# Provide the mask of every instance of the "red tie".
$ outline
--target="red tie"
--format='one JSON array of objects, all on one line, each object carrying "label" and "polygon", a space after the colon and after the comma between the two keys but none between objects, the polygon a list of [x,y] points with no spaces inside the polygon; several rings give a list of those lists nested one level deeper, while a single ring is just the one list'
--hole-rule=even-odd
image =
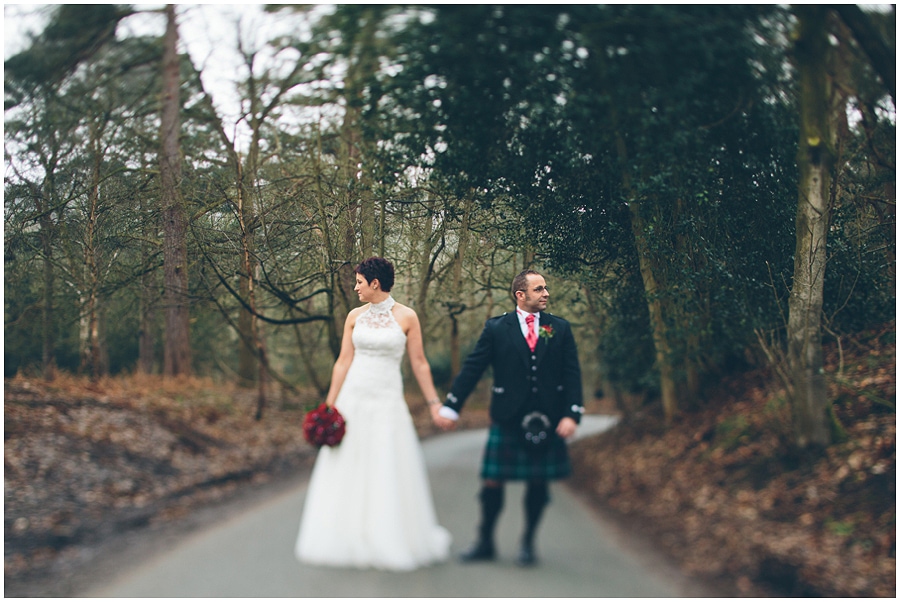
[{"label": "red tie", "polygon": [[535,349],[537,344],[538,338],[537,334],[534,328],[535,316],[532,314],[528,314],[525,319],[526,324],[527,328],[526,341],[532,353]]}]

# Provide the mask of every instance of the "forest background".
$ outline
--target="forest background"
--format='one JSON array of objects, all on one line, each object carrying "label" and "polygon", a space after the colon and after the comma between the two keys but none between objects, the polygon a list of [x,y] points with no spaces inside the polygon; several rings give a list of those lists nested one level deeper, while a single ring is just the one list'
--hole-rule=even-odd
[{"label": "forest background", "polygon": [[[542,270],[552,291],[550,310],[572,321],[577,335],[587,390],[610,399],[626,424],[652,414],[669,429],[686,413],[706,407],[706,391],[729,376],[764,367],[783,388],[791,446],[817,455],[848,436],[828,387],[844,378],[844,363],[826,371],[824,342],[843,350],[863,332],[893,330],[895,300],[895,11],[890,7],[603,5],[270,6],[277,33],[240,21],[203,62],[187,54],[179,25],[190,6],[57,5],[26,48],[5,59],[4,376],[29,375],[52,381],[63,370],[98,381],[109,375],[159,374],[170,380],[193,375],[256,390],[255,417],[262,420],[273,394],[324,394],[347,312],[357,304],[351,269],[369,255],[387,256],[399,274],[394,296],[418,311],[436,384],[446,387],[487,318],[512,308],[508,283],[525,266]],[[225,53],[241,57],[229,83],[204,77]],[[875,411],[893,413],[893,399],[880,399]],[[228,96],[238,110],[230,113],[217,95]]]}]

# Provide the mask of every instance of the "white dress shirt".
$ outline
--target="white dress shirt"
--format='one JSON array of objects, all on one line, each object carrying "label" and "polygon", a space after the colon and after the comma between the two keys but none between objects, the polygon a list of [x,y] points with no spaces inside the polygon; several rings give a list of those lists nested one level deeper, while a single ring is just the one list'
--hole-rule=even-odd
[{"label": "white dress shirt", "polygon": [[[526,322],[526,318],[529,314],[529,312],[526,312],[517,307],[516,312],[519,321],[520,327],[523,335],[527,340],[528,326]],[[536,332],[538,327],[540,316],[540,312],[532,314],[535,318],[533,328]]]}]

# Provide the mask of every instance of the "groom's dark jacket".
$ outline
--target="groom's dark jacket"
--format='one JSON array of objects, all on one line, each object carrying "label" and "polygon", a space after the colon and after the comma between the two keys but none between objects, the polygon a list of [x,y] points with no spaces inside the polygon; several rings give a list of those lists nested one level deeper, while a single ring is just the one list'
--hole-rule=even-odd
[{"label": "groom's dark jacket", "polygon": [[549,416],[554,426],[565,416],[579,422],[584,412],[581,377],[576,345],[570,325],[567,321],[545,312],[539,314],[539,328],[552,331],[552,337],[540,336],[535,351],[531,353],[522,333],[516,311],[488,320],[474,349],[468,356],[453,383],[444,404],[458,413],[488,366],[492,367],[493,381],[490,409],[491,420],[502,425],[518,425],[527,414],[533,411],[541,411]]}]

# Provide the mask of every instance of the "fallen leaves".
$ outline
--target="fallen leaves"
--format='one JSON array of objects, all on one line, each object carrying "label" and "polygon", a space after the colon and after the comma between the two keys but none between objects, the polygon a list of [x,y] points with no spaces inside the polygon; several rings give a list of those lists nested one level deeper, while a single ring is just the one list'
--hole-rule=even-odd
[{"label": "fallen leaves", "polygon": [[63,375],[53,383],[19,378],[5,381],[4,507],[5,537],[5,574],[8,593],[17,580],[40,575],[68,547],[93,543],[113,533],[183,514],[193,505],[213,501],[229,494],[237,485],[308,463],[315,453],[302,438],[301,420],[304,408],[314,400],[295,399],[269,408],[262,421],[254,420],[255,394],[195,379],[173,383],[155,379],[112,379],[96,383]]},{"label": "fallen leaves", "polygon": [[[735,596],[796,595],[886,597],[895,596],[896,446],[896,417],[891,408],[896,389],[893,324],[887,330],[862,336],[842,355],[845,369],[840,379],[832,378],[829,392],[845,436],[819,457],[801,455],[789,445],[790,410],[764,370],[724,381],[713,391],[703,409],[685,414],[667,431],[650,417],[572,446],[576,469],[574,483],[603,505],[652,535],[691,575],[732,580]],[[837,352],[830,351],[828,374],[837,374]]]},{"label": "fallen leaves", "polygon": [[[4,507],[5,545],[5,594],[15,597],[42,595],[42,586],[60,558],[67,559],[66,570],[71,570],[79,549],[121,532],[182,517],[201,506],[221,501],[241,487],[311,466],[316,450],[305,441],[302,432],[302,416],[322,400],[311,393],[273,395],[261,421],[255,421],[256,393],[201,379],[165,380],[153,377],[110,378],[97,382],[61,373],[53,383],[16,377],[5,381]],[[487,383],[478,388],[460,423],[460,428],[487,426]],[[418,432],[422,435],[437,433],[425,400],[409,395],[408,402]]]}]

